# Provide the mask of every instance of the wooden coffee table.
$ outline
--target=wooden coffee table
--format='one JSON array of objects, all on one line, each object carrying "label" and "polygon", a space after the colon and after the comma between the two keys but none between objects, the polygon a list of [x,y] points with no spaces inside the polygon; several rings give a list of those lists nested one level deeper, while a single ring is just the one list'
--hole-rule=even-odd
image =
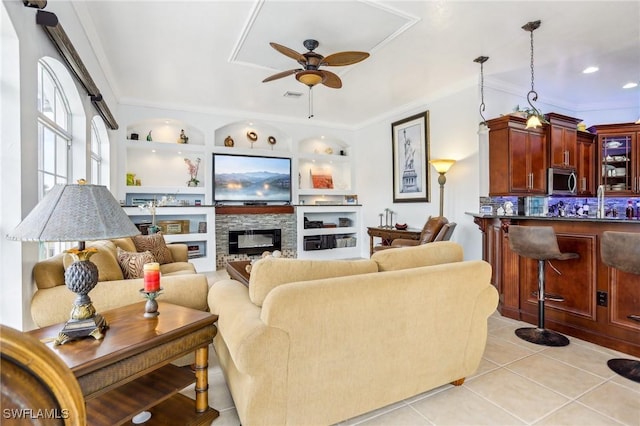
[{"label": "wooden coffee table", "polygon": [[[53,342],[64,324],[55,325],[28,332],[33,336],[41,340],[64,361],[77,378],[86,401],[88,425],[117,425],[129,422],[134,415],[142,411],[151,411],[152,417],[144,425],[208,425],[218,416],[218,412],[208,406],[208,346],[217,332],[214,322],[218,319],[216,315],[159,301],[160,316],[151,319],[143,317],[145,301],[101,313],[109,325],[102,340],[90,338],[74,341],[55,347]],[[196,356],[195,374],[188,368],[175,366],[169,363],[194,351]],[[196,402],[178,392],[195,382]]]},{"label": "wooden coffee table", "polygon": [[226,270],[230,277],[230,278],[238,281],[248,287],[249,286],[250,274],[246,270],[246,266],[251,264],[251,261],[228,261],[226,264]]}]

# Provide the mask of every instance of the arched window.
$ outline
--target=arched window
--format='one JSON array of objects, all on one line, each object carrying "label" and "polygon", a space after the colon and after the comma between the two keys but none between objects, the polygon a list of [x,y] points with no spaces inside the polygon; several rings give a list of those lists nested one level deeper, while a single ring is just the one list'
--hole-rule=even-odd
[{"label": "arched window", "polygon": [[38,165],[39,199],[43,198],[46,193],[56,184],[63,184],[67,183],[71,174],[71,114],[67,98],[54,72],[44,60],[40,60],[38,64],[38,122],[39,156]]},{"label": "arched window", "polygon": [[102,118],[96,115],[92,118],[91,125],[91,149],[90,160],[91,182],[92,184],[109,186],[109,141],[105,124]]}]

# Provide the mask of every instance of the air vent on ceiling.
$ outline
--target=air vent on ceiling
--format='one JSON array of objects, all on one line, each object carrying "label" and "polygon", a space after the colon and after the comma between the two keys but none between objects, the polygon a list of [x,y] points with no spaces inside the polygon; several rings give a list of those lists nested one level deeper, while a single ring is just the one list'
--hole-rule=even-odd
[{"label": "air vent on ceiling", "polygon": [[298,98],[302,96],[303,95],[301,92],[297,92],[287,91],[283,96],[285,97]]}]

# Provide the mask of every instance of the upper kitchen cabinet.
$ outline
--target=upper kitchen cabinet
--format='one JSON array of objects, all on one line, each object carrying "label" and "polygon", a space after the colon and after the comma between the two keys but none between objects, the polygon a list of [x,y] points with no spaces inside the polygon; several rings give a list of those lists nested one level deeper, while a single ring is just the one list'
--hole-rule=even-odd
[{"label": "upper kitchen cabinet", "polygon": [[613,195],[628,195],[640,193],[640,125],[632,123],[624,124],[610,124],[593,126],[589,130],[597,134],[600,184],[604,186],[606,192]]},{"label": "upper kitchen cabinet", "polygon": [[577,144],[578,162],[576,171],[577,177],[577,184],[576,193],[580,196],[594,196],[596,193],[596,166],[597,157],[595,135],[585,131],[577,131]]},{"label": "upper kitchen cabinet", "polygon": [[526,129],[526,119],[518,116],[509,115],[489,120],[487,124],[490,130],[489,135],[489,166],[490,172],[489,196],[512,195],[526,195],[547,194],[547,178],[548,158],[546,129],[542,128],[534,129]]},{"label": "upper kitchen cabinet", "polygon": [[548,131],[549,148],[550,156],[550,167],[576,169],[578,165],[577,144],[577,124],[583,120],[554,113],[550,113],[545,116],[549,123],[547,127]]}]

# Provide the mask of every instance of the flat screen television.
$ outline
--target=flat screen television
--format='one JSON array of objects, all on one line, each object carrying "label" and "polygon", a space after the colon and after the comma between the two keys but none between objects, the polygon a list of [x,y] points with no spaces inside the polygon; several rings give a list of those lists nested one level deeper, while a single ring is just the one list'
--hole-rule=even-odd
[{"label": "flat screen television", "polygon": [[213,153],[213,198],[215,203],[244,203],[249,204],[290,203],[292,198],[291,187],[291,159],[283,157],[274,157],[233,154]]}]

